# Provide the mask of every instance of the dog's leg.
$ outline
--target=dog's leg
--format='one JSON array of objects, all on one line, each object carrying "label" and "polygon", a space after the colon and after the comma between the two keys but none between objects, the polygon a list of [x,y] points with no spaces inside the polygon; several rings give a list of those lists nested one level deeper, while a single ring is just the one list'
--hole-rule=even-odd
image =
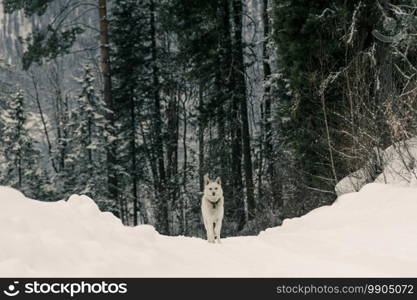
[{"label": "dog's leg", "polygon": [[218,243],[221,243],[220,235],[221,233],[222,222],[221,220],[217,220],[219,221],[215,222],[214,231],[216,239]]},{"label": "dog's leg", "polygon": [[207,236],[207,241],[210,243],[214,243],[214,233],[213,226],[212,222],[209,222],[204,219],[204,225],[206,230]]},{"label": "dog's leg", "polygon": [[215,237],[214,226],[213,222],[209,222],[208,224],[210,235],[210,237],[209,242],[211,243],[215,243]]}]

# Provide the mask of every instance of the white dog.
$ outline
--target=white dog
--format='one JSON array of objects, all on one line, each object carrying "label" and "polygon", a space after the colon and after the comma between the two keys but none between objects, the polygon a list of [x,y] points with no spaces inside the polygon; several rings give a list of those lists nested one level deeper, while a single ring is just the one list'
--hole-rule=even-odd
[{"label": "white dog", "polygon": [[214,243],[216,238],[218,243],[220,243],[220,236],[224,211],[224,201],[223,192],[221,184],[221,181],[219,177],[214,181],[210,180],[207,174],[204,177],[204,182],[205,186],[201,206],[203,219],[205,227],[207,234],[207,239],[209,243]]}]

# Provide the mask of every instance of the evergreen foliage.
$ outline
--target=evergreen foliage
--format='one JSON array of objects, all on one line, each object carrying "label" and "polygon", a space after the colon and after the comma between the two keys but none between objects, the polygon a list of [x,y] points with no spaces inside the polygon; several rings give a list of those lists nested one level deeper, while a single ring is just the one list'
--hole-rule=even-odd
[{"label": "evergreen foliage", "polygon": [[[76,83],[71,85],[65,80],[67,73],[55,65],[69,53],[88,27],[61,19],[72,6],[83,12],[98,4],[103,17],[107,1],[72,1],[57,10],[57,23],[35,27],[25,40],[28,46],[22,57],[24,70],[43,63],[49,80],[38,86],[32,73],[24,73],[34,82],[33,87],[16,93],[13,80],[7,79],[12,70],[0,68],[1,146],[1,183],[17,187],[32,197],[43,199],[63,199],[74,193],[84,193],[95,199],[102,209],[112,211],[126,225],[150,223],[162,234],[204,236],[200,211],[204,175],[221,176],[225,199],[225,216],[223,230],[224,235],[254,234],[268,227],[279,225],[286,218],[302,215],[319,206],[329,204],[336,199],[335,186],[344,177],[360,168],[366,171],[366,182],[373,181],[383,168],[382,150],[389,145],[403,142],[416,134],[416,61],[417,55],[415,1],[375,0],[336,1],[278,0],[162,0],[114,0],[109,6],[109,18],[102,17],[96,24],[101,40],[96,49],[83,56],[74,54],[83,66],[77,73]],[[15,1],[3,0],[6,13],[22,10],[33,19],[44,17],[54,1]],[[34,115],[40,120],[44,141],[30,128],[28,118]],[[98,38],[96,30],[89,38]]]}]

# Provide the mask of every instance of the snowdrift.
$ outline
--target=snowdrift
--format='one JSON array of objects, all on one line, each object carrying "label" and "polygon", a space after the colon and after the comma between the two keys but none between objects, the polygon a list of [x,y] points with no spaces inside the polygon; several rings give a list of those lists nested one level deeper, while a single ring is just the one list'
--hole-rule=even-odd
[{"label": "snowdrift", "polygon": [[[389,184],[401,186],[417,186],[417,136],[408,140],[399,142],[388,147],[384,150],[380,150],[380,163],[382,166],[382,171],[373,182]],[[365,184],[370,182],[369,175],[366,167],[364,167],[350,174],[338,182],[335,188],[337,195],[342,195],[346,193],[359,191]]]},{"label": "snowdrift", "polygon": [[73,195],[68,201],[44,202],[29,199],[16,190],[0,186],[0,277],[54,277],[58,276],[73,277],[77,276],[112,277],[207,277],[258,277],[287,276],[293,277],[310,276],[417,276],[417,217],[417,190],[410,187],[398,187],[379,184],[368,184],[360,192],[343,195],[332,205],[319,208],[300,218],[285,220],[282,226],[269,229],[257,236],[225,238],[222,244],[210,244],[199,238],[161,236],[150,226],[125,227],[112,214],[100,212],[94,201],[85,196]]}]

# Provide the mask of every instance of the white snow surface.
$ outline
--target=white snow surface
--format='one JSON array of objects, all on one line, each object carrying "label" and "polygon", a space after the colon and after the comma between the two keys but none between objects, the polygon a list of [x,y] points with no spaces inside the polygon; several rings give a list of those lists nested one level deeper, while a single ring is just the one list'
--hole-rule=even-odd
[{"label": "white snow surface", "polygon": [[[402,141],[388,147],[384,150],[381,150],[382,171],[373,182],[378,183],[383,183],[400,186],[417,186],[417,136],[404,141]],[[338,196],[352,192],[359,191],[365,184],[370,182],[368,173],[366,168],[363,167],[340,180],[334,188]]]},{"label": "white snow surface", "polygon": [[126,227],[112,214],[100,211],[94,201],[85,196],[73,195],[68,201],[44,202],[29,199],[18,191],[7,187],[0,187],[0,277],[203,277],[348,277],[417,276],[417,189],[374,183],[365,186],[358,192],[343,195],[332,205],[318,208],[299,218],[285,220],[282,226],[269,229],[256,236],[224,238],[222,244],[210,244],[199,238],[163,236],[157,233],[152,226],[142,225],[135,227]]}]

